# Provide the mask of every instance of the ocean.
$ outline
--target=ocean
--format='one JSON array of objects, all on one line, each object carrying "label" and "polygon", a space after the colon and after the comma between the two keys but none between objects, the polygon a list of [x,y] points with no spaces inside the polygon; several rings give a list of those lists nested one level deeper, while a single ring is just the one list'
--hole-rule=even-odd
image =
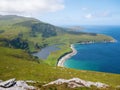
[{"label": "ocean", "polygon": [[117,42],[113,43],[101,43],[82,45],[78,44],[74,44],[75,49],[77,50],[77,54],[65,61],[64,66],[68,68],[72,68],[81,70],[85,70],[96,71],[101,72],[114,73],[120,74],[120,26],[82,26],[85,28],[84,32],[92,32],[96,33],[105,34],[111,36],[117,40]]}]

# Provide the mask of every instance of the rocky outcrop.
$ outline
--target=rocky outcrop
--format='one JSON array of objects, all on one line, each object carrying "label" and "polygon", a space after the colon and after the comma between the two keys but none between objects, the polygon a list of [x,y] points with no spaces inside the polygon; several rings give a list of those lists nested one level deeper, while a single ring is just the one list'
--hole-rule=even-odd
[{"label": "rocky outcrop", "polygon": [[11,86],[15,85],[16,81],[15,83],[15,78],[13,79],[11,79],[0,83],[0,87],[7,88],[11,87]]},{"label": "rocky outcrop", "polygon": [[[56,85],[54,84],[58,85],[67,84],[68,87],[71,88],[86,87],[96,86],[98,88],[105,88],[110,87],[108,85],[100,82],[95,82],[87,81],[77,78],[73,78],[68,80],[64,79],[59,79],[55,81],[53,81],[47,84],[46,84],[42,86],[45,87],[51,85]],[[16,81],[14,77],[13,79],[12,79],[5,81],[0,80],[0,90],[40,90],[38,88],[31,86],[30,87],[27,83],[29,82],[30,83],[37,83],[34,81],[21,81],[23,80]]]},{"label": "rocky outcrop", "polygon": [[0,90],[36,90],[36,88],[32,86],[30,86],[25,82],[27,81],[17,81],[14,79],[16,78],[5,81],[0,81]]},{"label": "rocky outcrop", "polygon": [[72,88],[81,87],[87,87],[96,86],[98,88],[104,88],[108,87],[108,85],[100,82],[96,82],[86,81],[78,78],[75,78],[67,80],[65,79],[59,79],[55,81],[49,83],[43,86],[54,85],[52,84],[60,85],[65,83],[69,86],[68,87]]}]

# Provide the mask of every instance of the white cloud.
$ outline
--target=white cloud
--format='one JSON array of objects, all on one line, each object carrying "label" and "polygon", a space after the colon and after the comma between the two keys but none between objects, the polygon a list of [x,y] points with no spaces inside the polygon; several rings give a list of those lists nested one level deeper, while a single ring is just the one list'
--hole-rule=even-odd
[{"label": "white cloud", "polygon": [[89,13],[90,14],[85,15],[85,18],[89,19],[93,18],[93,15]]},{"label": "white cloud", "polygon": [[89,13],[83,16],[87,19],[100,18],[103,18],[111,16],[111,13],[107,11],[99,13]]},{"label": "white cloud", "polygon": [[58,10],[60,10],[64,8],[64,0],[0,0],[0,14],[19,14],[23,15],[23,14],[25,15],[34,14],[38,13],[36,14],[50,12],[54,12]]}]

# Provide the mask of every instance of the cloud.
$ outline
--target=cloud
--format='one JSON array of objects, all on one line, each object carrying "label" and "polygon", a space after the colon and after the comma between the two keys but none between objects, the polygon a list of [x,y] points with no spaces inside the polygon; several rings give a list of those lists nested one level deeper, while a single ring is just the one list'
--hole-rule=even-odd
[{"label": "cloud", "polygon": [[85,15],[85,18],[89,19],[93,18],[93,15],[89,13],[90,14]]},{"label": "cloud", "polygon": [[53,12],[64,9],[64,0],[0,0],[0,14],[23,14],[27,15],[32,14],[39,14],[49,12]]},{"label": "cloud", "polygon": [[101,18],[110,17],[111,15],[111,13],[107,11],[99,13],[89,13],[85,15],[84,14],[84,18],[89,19],[97,18]]}]

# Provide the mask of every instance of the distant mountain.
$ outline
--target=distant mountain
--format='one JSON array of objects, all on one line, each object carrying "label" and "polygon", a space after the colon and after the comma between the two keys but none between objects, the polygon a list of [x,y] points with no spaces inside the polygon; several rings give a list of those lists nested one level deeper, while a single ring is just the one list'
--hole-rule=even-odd
[{"label": "distant mountain", "polygon": [[[103,35],[99,35],[94,33],[90,33],[76,32],[73,30],[81,29],[81,27],[74,27],[70,29],[71,28],[64,28],[52,25],[48,23],[43,22],[39,20],[32,18],[25,17],[13,15],[8,15],[2,16],[1,14],[0,19],[0,44],[1,46],[5,46],[9,47],[16,48],[24,49],[30,52],[32,52],[40,49],[48,45],[55,44],[64,44],[69,43],[83,42],[83,41],[87,42],[92,40],[93,41],[109,41],[113,38]],[[102,38],[99,39],[94,37],[99,37],[101,36]],[[84,38],[83,35],[86,35]]]},{"label": "distant mountain", "polygon": [[71,26],[67,28],[71,29],[69,30],[77,31],[84,30],[84,28],[80,26]]},{"label": "distant mountain", "polygon": [[37,35],[34,33],[42,33],[43,38],[44,37],[48,37],[57,35],[57,31],[60,32],[57,30],[61,30],[61,32],[64,31],[65,33],[64,29],[60,28],[50,24],[42,22],[39,20],[33,18],[29,18],[20,16],[12,15],[6,15],[4,16],[0,16],[0,26],[5,26],[6,25],[10,26],[11,25],[13,27],[19,26],[29,28],[31,28],[31,33]]},{"label": "distant mountain", "polygon": [[29,20],[30,18],[29,19],[24,17],[13,15],[0,15],[0,26],[3,25],[11,25],[18,22],[21,22]]},{"label": "distant mountain", "polygon": [[[20,16],[12,15],[8,15],[2,16],[1,14],[0,19],[0,35],[1,33],[0,38],[2,42],[4,42],[5,45],[12,47],[24,49],[28,49],[28,46],[31,44],[26,43],[26,41],[30,43],[31,42],[32,44],[33,40],[32,42],[29,38],[36,38],[37,40],[38,36],[40,40],[46,38],[48,38],[54,36],[58,36],[56,35],[60,34],[64,32],[65,34],[65,31],[61,28],[57,27],[47,23],[45,23],[33,18],[29,18]],[[45,46],[42,42],[41,43],[40,41],[36,43],[37,47],[40,47],[41,48]],[[40,43],[43,45],[38,45],[38,43]],[[32,46],[34,47],[33,44]],[[16,43],[17,41],[17,45]]]}]

